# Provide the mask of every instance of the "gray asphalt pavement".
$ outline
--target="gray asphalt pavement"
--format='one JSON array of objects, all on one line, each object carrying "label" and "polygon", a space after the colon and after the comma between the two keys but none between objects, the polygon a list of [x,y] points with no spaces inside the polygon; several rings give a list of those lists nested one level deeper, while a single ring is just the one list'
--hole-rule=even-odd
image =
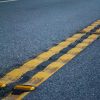
[{"label": "gray asphalt pavement", "polygon": [[[100,19],[100,0],[17,0],[19,1],[0,3],[0,76],[17,67],[21,64],[30,59],[36,55],[42,52],[48,48],[53,46],[56,42],[57,43],[73,34],[82,29],[93,22],[98,19]],[[100,48],[100,40],[98,40],[94,43],[83,52],[77,57],[65,66],[43,84],[36,90],[26,97],[26,100],[62,100],[100,100],[100,90],[99,86],[100,82],[100,67],[99,69],[100,63],[100,52],[99,54]]]},{"label": "gray asphalt pavement", "polygon": [[100,39],[96,41],[91,45],[75,58],[70,62],[67,64],[50,78],[40,86],[34,91],[27,96],[26,96],[24,100],[100,100],[100,52]]}]

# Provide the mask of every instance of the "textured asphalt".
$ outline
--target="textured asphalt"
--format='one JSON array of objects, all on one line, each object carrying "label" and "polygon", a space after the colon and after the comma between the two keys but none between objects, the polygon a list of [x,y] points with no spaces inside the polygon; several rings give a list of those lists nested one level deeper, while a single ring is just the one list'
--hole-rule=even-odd
[{"label": "textured asphalt", "polygon": [[[11,70],[17,67],[21,64],[50,47],[73,34],[82,29],[93,22],[98,19],[100,19],[100,0],[17,0],[19,1],[12,2],[0,3],[0,76],[4,75],[6,72]],[[100,81],[100,67],[99,69],[100,63],[100,48],[99,43],[100,45],[100,40],[98,40],[94,43],[83,52],[77,57],[65,66],[54,75],[37,89],[33,93],[26,97],[26,100],[57,100],[55,99],[62,100],[67,100],[65,99],[72,100],[100,100],[100,91],[99,87]]]},{"label": "textured asphalt", "polygon": [[26,96],[24,100],[100,100],[100,52],[100,39],[96,41],[91,45],[87,48],[80,54],[70,62],[62,68],[50,78],[45,82],[41,85],[34,91],[27,96]]}]

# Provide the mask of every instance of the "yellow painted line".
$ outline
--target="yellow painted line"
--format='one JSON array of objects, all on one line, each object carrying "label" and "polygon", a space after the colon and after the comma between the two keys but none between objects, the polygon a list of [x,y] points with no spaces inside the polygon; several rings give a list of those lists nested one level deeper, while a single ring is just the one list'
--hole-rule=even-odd
[{"label": "yellow painted line", "polygon": [[95,28],[94,24],[93,26],[89,26],[82,30],[81,32],[89,32],[93,29]]},{"label": "yellow painted line", "polygon": [[0,87],[5,87],[6,85],[2,83],[0,83]]},{"label": "yellow painted line", "polygon": [[[29,89],[33,87],[34,88],[35,88],[39,86],[40,85],[45,81],[57,71],[70,61],[75,57],[88,46],[93,42],[99,37],[99,35],[93,34],[91,35],[86,39],[82,41],[82,42],[78,44],[73,48],[66,53],[67,54],[62,55],[59,59],[54,62],[53,62],[50,64],[43,70],[34,75],[30,80],[21,85],[19,85],[15,86],[15,89],[24,90],[27,88],[27,89],[31,90]],[[29,94],[31,92],[25,92],[19,95],[14,94],[12,93],[6,97],[5,98],[4,100],[13,100],[11,99],[18,100],[22,100],[25,96]],[[27,85],[31,87],[28,88]]]},{"label": "yellow painted line", "polygon": [[76,34],[62,42],[58,44],[58,45],[51,48],[46,52],[43,52],[43,53],[39,55],[35,58],[27,62],[18,68],[15,69],[8,73],[3,77],[0,79],[0,87],[3,87],[10,83],[17,81],[21,76],[27,72],[32,70],[36,68],[37,66],[45,61],[47,61],[49,58],[58,53],[63,49],[72,43],[79,39],[84,35],[86,34],[77,33],[79,34]]},{"label": "yellow painted line", "polygon": [[100,20],[98,20],[92,24],[90,25],[95,26],[100,25]]},{"label": "yellow painted line", "polygon": [[85,28],[82,30],[80,31],[83,32],[89,32],[93,29],[98,25],[100,25],[100,20],[98,20],[96,21],[89,26]]},{"label": "yellow painted line", "polygon": [[[3,87],[10,83],[17,81],[21,76],[27,72],[32,70],[36,68],[37,66],[45,61],[47,61],[49,58],[58,53],[63,49],[65,48],[72,43],[79,39],[84,35],[86,34],[77,33],[79,34],[76,34],[62,42],[58,44],[58,45],[51,48],[46,52],[44,52],[37,56],[36,58],[29,61],[25,63],[21,66],[20,67],[15,69],[8,73],[2,78],[0,80],[0,87]],[[92,24],[95,24],[91,26],[90,27],[89,25],[90,29],[85,32],[89,32],[91,28],[92,27],[93,28],[98,25],[100,21],[98,20]]]},{"label": "yellow painted line", "polygon": [[100,29],[97,29],[95,33],[99,35],[100,35]]},{"label": "yellow painted line", "polygon": [[100,20],[98,20],[93,23],[95,24],[99,24],[100,26]]}]

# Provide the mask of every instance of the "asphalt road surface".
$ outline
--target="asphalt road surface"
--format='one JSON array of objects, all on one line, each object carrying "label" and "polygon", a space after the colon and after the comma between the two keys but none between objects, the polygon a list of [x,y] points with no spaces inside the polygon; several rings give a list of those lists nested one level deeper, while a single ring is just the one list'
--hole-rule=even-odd
[{"label": "asphalt road surface", "polygon": [[[5,0],[0,0],[0,76],[2,76],[9,71],[19,66],[27,60],[28,60],[47,49],[47,48],[51,47],[56,43],[60,42],[62,40],[67,38],[78,31],[82,29],[93,22],[98,19],[100,19],[100,0],[20,0],[3,2],[1,2]],[[91,45],[85,50],[69,63],[56,73],[39,87],[25,98],[25,100],[100,100],[100,39],[98,39]]]}]

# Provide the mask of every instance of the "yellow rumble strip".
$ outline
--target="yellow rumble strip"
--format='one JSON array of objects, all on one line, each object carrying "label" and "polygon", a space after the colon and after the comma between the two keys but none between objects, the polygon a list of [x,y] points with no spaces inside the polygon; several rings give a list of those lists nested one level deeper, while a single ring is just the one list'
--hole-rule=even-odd
[{"label": "yellow rumble strip", "polygon": [[88,46],[93,42],[100,36],[96,34],[93,34],[91,35],[87,38],[82,41],[82,42],[78,44],[73,48],[67,52],[67,53],[63,55],[57,60],[48,65],[45,69],[39,72],[33,76],[30,80],[23,84],[15,86],[14,89],[17,90],[27,91],[26,90],[29,92],[23,92],[23,93],[19,95],[15,94],[12,93],[8,95],[8,96],[3,99],[6,100],[22,100],[24,97],[25,96],[29,94],[31,90],[33,90],[40,85],[45,81],[57,71],[70,61],[75,57]]}]

